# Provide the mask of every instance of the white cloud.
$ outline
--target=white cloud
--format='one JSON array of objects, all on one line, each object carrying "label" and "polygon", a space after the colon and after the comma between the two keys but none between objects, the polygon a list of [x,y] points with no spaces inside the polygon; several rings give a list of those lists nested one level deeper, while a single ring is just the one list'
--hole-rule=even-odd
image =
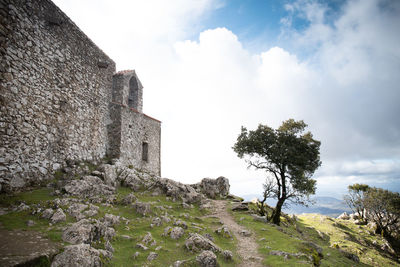
[{"label": "white cloud", "polygon": [[[334,22],[326,24],[327,7],[311,1],[302,1],[286,7],[295,16],[300,13],[311,24],[303,31],[297,32],[292,29],[286,32],[292,40],[296,51],[313,51],[307,58],[275,46],[257,55],[248,51],[234,33],[225,28],[210,29],[200,33],[195,41],[193,37],[202,16],[215,9],[220,3],[211,0],[203,1],[170,1],[108,2],[66,1],[56,0],[77,24],[117,62],[119,68],[135,68],[144,86],[144,111],[150,115],[162,120],[162,168],[164,176],[187,182],[195,182],[204,177],[216,177],[222,174],[230,179],[233,192],[238,194],[259,193],[264,176],[262,172],[248,171],[244,162],[236,157],[231,148],[234,143],[242,125],[253,128],[262,123],[275,127],[288,118],[304,119],[317,139],[322,140],[322,153],[323,167],[319,172],[321,192],[329,192],[334,182],[340,192],[356,179],[361,181],[366,174],[376,174],[383,179],[399,171],[393,165],[400,157],[400,106],[397,102],[400,98],[399,83],[400,34],[396,34],[400,27],[399,6],[382,8],[378,1],[349,1]],[[293,23],[292,17],[282,19],[288,28]],[[358,169],[364,170],[356,175],[351,174]],[[395,159],[391,163],[380,159]]]}]

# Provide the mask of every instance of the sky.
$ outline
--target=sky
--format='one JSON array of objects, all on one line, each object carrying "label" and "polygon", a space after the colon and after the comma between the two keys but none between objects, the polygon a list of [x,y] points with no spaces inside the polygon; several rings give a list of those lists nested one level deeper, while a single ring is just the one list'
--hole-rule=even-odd
[{"label": "sky", "polygon": [[249,169],[244,161],[238,158],[232,149],[242,125],[253,130],[261,123],[276,128],[285,120],[292,118],[305,121],[316,139],[321,141],[321,166],[314,174],[317,184],[317,195],[341,198],[351,183],[365,183],[400,193],[400,1],[392,0],[197,0],[148,0],[144,1],[104,0],[53,0],[104,52],[116,62],[117,70],[135,69],[144,87],[144,112],[162,121],[162,176],[186,183],[195,183],[206,177],[214,178],[225,176],[230,180],[231,192],[238,195],[261,194],[266,173]]}]

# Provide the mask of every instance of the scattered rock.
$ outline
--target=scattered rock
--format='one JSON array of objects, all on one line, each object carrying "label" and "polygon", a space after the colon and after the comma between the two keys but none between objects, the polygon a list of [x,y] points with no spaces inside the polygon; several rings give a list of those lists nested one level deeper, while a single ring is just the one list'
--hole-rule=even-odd
[{"label": "scattered rock", "polygon": [[75,203],[71,205],[70,205],[68,209],[67,210],[68,213],[77,220],[83,219],[85,217],[81,212],[88,208],[88,205],[83,204],[79,203]]},{"label": "scattered rock", "polygon": [[226,226],[223,226],[215,230],[215,234],[216,232],[217,234],[227,238],[232,238],[232,236],[229,230]]},{"label": "scattered rock", "polygon": [[100,166],[100,169],[103,171],[104,175],[103,177],[104,179],[105,184],[112,187],[116,187],[117,185],[117,173],[115,167],[112,165],[106,164],[104,164]]},{"label": "scattered rock", "polygon": [[98,267],[102,266],[101,259],[100,257],[101,253],[97,250],[91,247],[87,244],[80,244],[76,245],[70,245],[65,247],[63,252],[55,256],[55,257],[51,265],[53,267],[63,267],[67,266],[76,267],[84,267],[89,266],[94,267]]},{"label": "scattered rock", "polygon": [[143,237],[142,242],[147,245],[152,244],[150,243],[154,242],[154,240],[151,233],[150,232],[146,232],[148,233]]},{"label": "scattered rock", "polygon": [[202,252],[196,258],[196,260],[201,267],[216,267],[217,265],[217,258],[215,254],[211,251],[210,250],[206,250]]},{"label": "scattered rock", "polygon": [[137,248],[141,249],[145,251],[145,250],[149,250],[147,249],[149,248],[144,245],[140,243],[137,243],[136,245],[136,249]]},{"label": "scattered rock", "polygon": [[252,233],[250,231],[246,230],[240,230],[239,233],[240,234],[246,237],[247,237],[251,236]]},{"label": "scattered rock", "polygon": [[27,222],[27,226],[30,227],[35,225],[36,223],[32,220],[28,220]]},{"label": "scattered rock", "polygon": [[217,197],[221,197],[224,198],[228,196],[230,187],[229,182],[230,181],[226,178],[221,176],[216,179],[204,178],[200,183],[193,185],[192,186],[200,192],[204,194],[208,197],[214,199]]},{"label": "scattered rock", "polygon": [[60,223],[58,222],[66,221],[66,216],[62,209],[60,208],[58,208],[51,218],[52,219],[50,219],[53,224]]},{"label": "scattered rock", "polygon": [[147,258],[148,261],[152,261],[158,257],[158,254],[154,252],[150,252],[149,256]]},{"label": "scattered rock", "polygon": [[184,235],[184,231],[185,232],[183,228],[179,227],[175,227],[171,229],[170,233],[170,237],[175,240],[179,239],[180,237]]},{"label": "scattered rock", "polygon": [[224,250],[222,253],[222,257],[223,256],[225,260],[229,261],[233,259],[233,254],[232,252],[228,250]]},{"label": "scattered rock", "polygon": [[189,228],[188,227],[185,221],[179,220],[178,220],[174,222],[174,226],[179,226],[185,229]]},{"label": "scattered rock", "polygon": [[136,259],[140,254],[140,252],[135,252],[132,256],[133,259]]},{"label": "scattered rock", "polygon": [[246,202],[242,202],[240,203],[236,203],[232,205],[232,211],[247,211],[249,210],[248,203]]},{"label": "scattered rock", "polygon": [[133,207],[137,213],[141,214],[141,215],[145,216],[151,212],[151,207],[149,203],[147,203],[136,201],[133,205]]},{"label": "scattered rock", "polygon": [[49,209],[44,210],[41,216],[42,218],[46,219],[50,219],[53,215],[55,211],[53,209],[49,208]]},{"label": "scattered rock", "polygon": [[346,213],[348,212],[343,212],[342,214],[337,217],[337,219],[345,220],[349,220],[350,218],[350,216]]},{"label": "scattered rock", "polygon": [[93,241],[97,241],[103,238],[106,240],[111,240],[115,235],[115,231],[113,228],[109,227],[105,223],[95,220],[83,219],[73,224],[64,230],[62,237],[64,241],[73,244],[86,243],[90,243]]},{"label": "scattered rock", "polygon": [[133,194],[135,193],[130,193],[121,200],[121,204],[125,205],[129,205],[137,201],[137,197]]},{"label": "scattered rock", "polygon": [[260,222],[267,223],[268,221],[268,220],[265,216],[261,216],[256,214],[251,214],[251,217],[252,215],[254,221],[258,221]]},{"label": "scattered rock", "polygon": [[112,226],[116,225],[120,223],[120,216],[118,216],[111,214],[105,214],[104,219],[105,224],[108,226]]},{"label": "scattered rock", "polygon": [[192,186],[183,184],[166,178],[160,178],[155,181],[155,186],[159,188],[165,194],[170,197],[171,197],[176,200],[183,200],[181,201],[189,204],[194,203],[199,203],[203,197],[202,194],[198,193]]},{"label": "scattered rock", "polygon": [[70,195],[74,196],[78,196],[84,198],[88,198],[102,196],[108,196],[113,194],[116,188],[106,185],[99,177],[93,176],[85,176],[80,180],[71,180],[68,184],[63,187],[64,192]]},{"label": "scattered rock", "polygon": [[203,250],[211,250],[215,252],[220,252],[221,250],[218,246],[213,243],[213,242],[197,233],[191,233],[188,238],[185,242],[185,246],[189,251],[193,251],[195,252]]},{"label": "scattered rock", "polygon": [[109,241],[107,240],[105,244],[105,249],[110,252],[113,253],[114,253],[114,249]]}]

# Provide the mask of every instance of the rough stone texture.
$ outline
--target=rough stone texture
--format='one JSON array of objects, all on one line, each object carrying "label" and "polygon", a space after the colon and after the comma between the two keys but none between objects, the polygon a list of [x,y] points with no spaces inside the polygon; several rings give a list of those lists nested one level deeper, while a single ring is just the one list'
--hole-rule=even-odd
[{"label": "rough stone texture", "polygon": [[175,227],[173,228],[169,231],[169,233],[170,237],[175,240],[179,239],[180,237],[184,235],[185,232],[183,228],[179,227]]},{"label": "rough stone texture", "polygon": [[201,267],[216,267],[217,265],[217,258],[215,254],[212,251],[206,250],[196,257],[196,261],[198,262]]},{"label": "rough stone texture", "polygon": [[166,178],[161,178],[154,181],[154,186],[157,187],[162,190],[163,193],[177,200],[179,199],[186,203],[191,203],[200,202],[203,198],[204,196],[196,191],[192,186],[183,184]]},{"label": "rough stone texture", "polygon": [[54,224],[59,222],[66,221],[66,216],[62,209],[60,208],[56,210],[56,211],[51,218],[51,222]]},{"label": "rough stone texture", "polygon": [[222,197],[224,198],[228,196],[230,188],[229,181],[227,178],[221,176],[216,179],[205,178],[199,183],[192,186],[198,191],[204,194],[210,198],[214,199],[217,197]]},{"label": "rough stone texture", "polygon": [[[28,0],[4,0],[1,8],[2,34],[0,53],[2,59],[0,67],[1,82],[0,103],[0,143],[2,144],[0,154],[0,173],[4,189],[10,190],[38,183],[42,180],[50,178],[50,174],[63,165],[66,159],[95,160],[104,156],[106,152],[108,106],[111,96],[112,76],[115,70],[115,63],[105,54],[58,8],[49,0],[38,1]],[[98,68],[98,60],[108,62],[108,68]]]},{"label": "rough stone texture", "polygon": [[98,267],[102,266],[101,261],[100,255],[101,255],[100,251],[91,247],[87,244],[80,244],[76,245],[72,245],[64,247],[64,251],[56,256],[55,257],[50,267],[62,267],[66,266],[77,267]]},{"label": "rough stone texture", "polygon": [[145,203],[137,201],[133,204],[133,207],[137,213],[138,213],[144,216],[150,213],[151,211],[151,207],[149,203]]},{"label": "rough stone texture", "polygon": [[[115,63],[102,51],[56,6],[49,0],[36,1],[32,0],[2,0],[0,8],[0,54],[1,58],[0,69],[0,191],[14,191],[41,184],[44,181],[52,179],[55,171],[68,165],[68,161],[92,161],[97,162],[107,154],[119,159],[125,164],[131,164],[135,167],[144,169],[160,175],[160,122],[142,113],[142,87],[134,71],[115,73]],[[129,80],[135,78],[137,90],[136,95],[130,97]],[[104,178],[107,185],[114,186],[114,180],[107,168]],[[147,160],[143,160],[142,153],[143,143],[147,143],[148,151]],[[118,91],[122,96],[118,98]]]},{"label": "rough stone texture", "polygon": [[109,227],[107,223],[101,222],[97,220],[83,219],[73,224],[64,230],[62,237],[63,241],[68,242],[72,244],[87,243],[91,243],[91,242],[100,240],[102,237],[105,240],[111,240],[115,235],[115,231],[113,228]]},{"label": "rough stone texture", "polygon": [[344,212],[338,216],[337,219],[348,220],[350,219],[350,216],[346,213],[348,212]]},{"label": "rough stone texture", "polygon": [[221,250],[218,246],[208,239],[196,233],[191,233],[189,237],[185,242],[185,247],[190,251],[195,251],[193,252],[204,250],[210,250],[216,252],[220,252]]},{"label": "rough stone texture", "polygon": [[[115,74],[113,82],[112,103],[110,103],[110,116],[112,123],[108,125],[110,142],[109,152],[112,157],[119,158],[124,165],[131,165],[137,168],[146,170],[161,176],[160,146],[161,140],[161,122],[142,113],[143,100],[142,99],[142,86],[135,72],[136,71],[125,71]],[[136,103],[129,102],[129,93],[137,86],[138,94],[134,98]],[[144,143],[147,143],[147,159],[143,158]],[[133,80],[136,86],[131,85]]]},{"label": "rough stone texture", "polygon": [[78,196],[84,198],[89,197],[106,196],[113,195],[115,188],[104,184],[102,180],[98,177],[94,176],[85,176],[80,180],[72,180],[63,188],[66,193],[73,196]]}]

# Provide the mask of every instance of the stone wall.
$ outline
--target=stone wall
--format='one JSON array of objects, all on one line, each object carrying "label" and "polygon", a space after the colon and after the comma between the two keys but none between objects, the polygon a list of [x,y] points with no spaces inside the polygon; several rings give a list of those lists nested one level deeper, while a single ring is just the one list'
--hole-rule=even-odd
[{"label": "stone wall", "polygon": [[115,71],[115,63],[104,53],[62,12],[49,0],[0,0],[0,114],[0,177],[1,191],[18,189],[51,178],[51,174],[68,160],[94,160],[104,157],[107,147],[108,137],[106,124],[110,121],[108,107],[111,100],[112,76]]},{"label": "stone wall", "polygon": [[[109,155],[114,158],[118,158],[125,165],[131,165],[136,168],[144,169],[157,175],[161,175],[160,151],[161,149],[161,122],[142,113],[143,99],[142,100],[143,91],[143,87],[134,70],[121,71],[113,76],[113,101],[110,105],[110,116],[112,123],[108,124],[109,140]],[[130,93],[136,88],[137,93],[132,102],[129,101]],[[134,103],[132,108],[129,103]]]}]

